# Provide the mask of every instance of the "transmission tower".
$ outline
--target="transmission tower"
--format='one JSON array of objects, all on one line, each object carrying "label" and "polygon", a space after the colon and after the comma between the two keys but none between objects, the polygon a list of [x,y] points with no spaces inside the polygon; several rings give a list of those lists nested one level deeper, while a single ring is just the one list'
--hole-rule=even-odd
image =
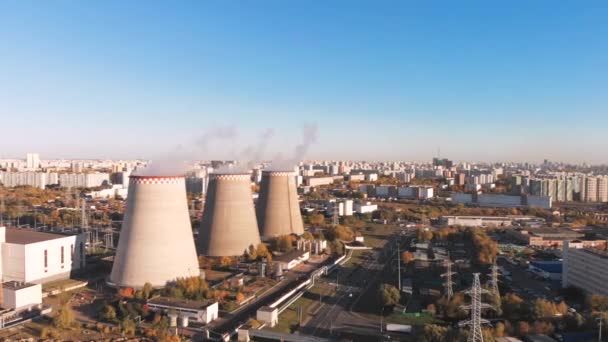
[{"label": "transmission tower", "polygon": [[452,279],[452,275],[457,274],[454,272],[452,272],[452,268],[453,264],[448,255],[448,257],[444,262],[444,267],[446,267],[446,272],[442,274],[441,273],[441,277],[445,277],[446,278],[444,283],[445,293],[446,296],[449,301],[452,298],[453,294],[453,287],[454,283]]},{"label": "transmission tower", "polygon": [[334,226],[338,226],[339,224],[339,204],[336,200],[334,203],[333,201],[332,219],[332,225]]},{"label": "transmission tower", "polygon": [[88,229],[88,217],[86,209],[86,201],[83,197],[83,199],[81,199],[81,228],[86,229],[84,230]]},{"label": "transmission tower", "polygon": [[489,285],[490,283],[491,293],[496,296],[500,296],[499,292],[498,283],[499,282],[498,278],[499,274],[498,266],[495,261],[493,265],[492,264],[490,275],[489,273],[490,278]]},{"label": "transmission tower", "polygon": [[471,288],[464,292],[471,297],[471,304],[460,307],[466,310],[470,310],[471,314],[470,320],[461,321],[459,325],[462,326],[470,326],[470,332],[467,341],[470,342],[484,342],[481,326],[490,322],[481,318],[481,313],[483,309],[490,308],[492,307],[486,303],[482,303],[481,298],[482,294],[490,292],[483,289],[480,284],[480,273],[473,273],[473,284]]}]

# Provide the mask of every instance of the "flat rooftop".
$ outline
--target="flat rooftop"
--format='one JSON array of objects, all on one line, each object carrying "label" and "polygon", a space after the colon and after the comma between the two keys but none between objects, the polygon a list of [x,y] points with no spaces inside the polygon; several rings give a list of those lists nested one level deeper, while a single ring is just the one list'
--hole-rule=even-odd
[{"label": "flat rooftop", "polygon": [[275,256],[272,261],[288,262],[301,257],[305,254],[307,253],[307,251],[301,250],[294,250],[287,252],[279,256]]},{"label": "flat rooftop", "polygon": [[42,232],[30,230],[13,228],[6,228],[6,232],[5,239],[6,243],[17,244],[23,245],[47,241],[53,240],[75,235],[76,234],[60,233],[56,233]]},{"label": "flat rooftop", "polygon": [[2,287],[8,289],[13,290],[15,291],[34,286],[36,286],[36,284],[29,283],[23,282],[12,281],[9,281],[2,283]]},{"label": "flat rooftop", "polygon": [[159,305],[168,307],[181,308],[193,310],[203,310],[213,303],[209,301],[199,301],[183,299],[174,298],[166,297],[156,297],[148,300],[148,304],[155,305]]}]

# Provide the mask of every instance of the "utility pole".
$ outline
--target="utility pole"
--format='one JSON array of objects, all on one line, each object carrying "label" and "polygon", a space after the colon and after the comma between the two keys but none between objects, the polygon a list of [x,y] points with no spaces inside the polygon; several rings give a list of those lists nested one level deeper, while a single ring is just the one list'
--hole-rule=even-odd
[{"label": "utility pole", "polygon": [[397,243],[397,259],[398,277],[398,289],[400,294],[402,290],[401,277],[401,268],[400,266],[401,262],[401,258],[399,246],[399,240]]},{"label": "utility pole", "polygon": [[471,315],[470,319],[459,323],[460,326],[471,326],[467,342],[484,342],[481,326],[490,322],[482,318],[481,315],[482,310],[486,308],[491,308],[491,306],[485,303],[482,303],[481,298],[482,294],[490,292],[483,289],[480,284],[479,273],[473,273],[473,284],[471,288],[464,292],[471,297],[471,304],[469,305],[462,306],[463,309],[471,311]]},{"label": "utility pole", "polygon": [[448,300],[450,300],[453,296],[453,285],[454,283],[452,279],[452,275],[457,274],[454,272],[452,272],[452,267],[453,263],[450,259],[449,254],[447,259],[444,261],[444,265],[446,268],[446,272],[442,274],[441,273],[441,277],[446,277],[444,285],[445,290],[445,294]]},{"label": "utility pole", "polygon": [[602,342],[602,327],[603,321],[602,317],[600,317],[595,320],[597,320],[599,325],[598,338],[598,342]]}]

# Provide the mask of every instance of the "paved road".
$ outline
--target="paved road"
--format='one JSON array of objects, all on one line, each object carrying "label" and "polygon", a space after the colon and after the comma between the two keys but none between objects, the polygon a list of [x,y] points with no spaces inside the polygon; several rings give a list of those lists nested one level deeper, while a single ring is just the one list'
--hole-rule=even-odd
[{"label": "paved road", "polygon": [[[329,336],[336,332],[343,331],[365,335],[378,335],[380,331],[380,322],[375,322],[358,315],[348,310],[359,300],[359,298],[369,287],[374,286],[375,273],[381,272],[388,263],[384,263],[382,259],[382,252],[376,250],[374,253],[370,253],[371,257],[362,264],[350,272],[342,270],[339,279],[340,286],[339,286],[336,294],[328,298],[314,317],[300,329],[301,333],[319,336]],[[382,249],[386,249],[398,236],[392,236],[383,243]],[[335,273],[321,280],[327,282],[335,281]],[[340,272],[340,268],[333,272]]]}]

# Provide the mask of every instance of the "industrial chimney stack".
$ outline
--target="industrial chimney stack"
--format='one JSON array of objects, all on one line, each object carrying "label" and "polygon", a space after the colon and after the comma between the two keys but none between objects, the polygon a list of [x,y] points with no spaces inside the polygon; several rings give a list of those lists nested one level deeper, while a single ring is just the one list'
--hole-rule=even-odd
[{"label": "industrial chimney stack", "polygon": [[188,210],[185,183],[185,178],[181,176],[131,176],[130,181],[125,213],[116,254],[109,282],[118,287],[126,287],[141,288],[147,281],[155,287],[161,287],[179,277],[200,276],[199,267]]},{"label": "industrial chimney stack", "polygon": [[251,176],[247,173],[212,173],[210,177],[198,241],[200,254],[210,256],[238,256],[243,254],[248,247],[252,245],[256,246],[260,243],[260,239],[253,202],[251,188]]},{"label": "industrial chimney stack", "polygon": [[261,236],[265,239],[283,235],[294,234],[300,235],[304,233],[302,217],[299,206],[295,176],[295,172],[291,171],[277,171],[265,170],[262,174],[259,196],[256,209],[257,218]]}]

